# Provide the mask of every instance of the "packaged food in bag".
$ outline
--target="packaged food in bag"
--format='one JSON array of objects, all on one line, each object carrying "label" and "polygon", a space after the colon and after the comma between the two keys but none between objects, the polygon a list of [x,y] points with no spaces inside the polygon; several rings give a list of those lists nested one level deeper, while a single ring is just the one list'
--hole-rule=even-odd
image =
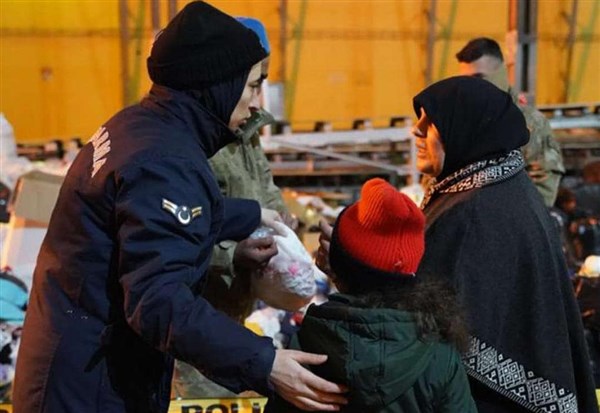
[{"label": "packaged food in bag", "polygon": [[315,277],[320,271],[313,262],[312,258],[292,229],[281,223],[276,223],[277,234],[273,235],[278,249],[278,254],[273,257],[265,268],[253,274],[252,279],[252,289],[254,296],[272,307],[289,311],[295,311],[308,304],[316,293],[316,281]]}]

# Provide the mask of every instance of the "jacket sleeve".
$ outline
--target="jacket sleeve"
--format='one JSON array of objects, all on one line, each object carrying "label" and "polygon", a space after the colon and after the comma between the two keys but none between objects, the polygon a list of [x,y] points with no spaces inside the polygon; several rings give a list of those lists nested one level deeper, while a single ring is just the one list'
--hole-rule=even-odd
[{"label": "jacket sleeve", "polygon": [[[115,218],[118,254],[117,269],[124,296],[124,313],[129,326],[151,346],[184,361],[205,372],[215,381],[235,392],[252,389],[267,396],[271,390],[268,380],[275,354],[271,340],[257,336],[216,310],[204,298],[194,293],[206,271],[218,228],[218,203],[213,199],[218,190],[212,189],[196,166],[182,158],[163,158],[128,168],[117,177],[117,186]],[[202,208],[201,213],[194,216],[183,213],[178,216],[173,207]]]},{"label": "jacket sleeve", "polygon": [[224,221],[220,232],[217,239],[217,242],[228,240],[240,241],[246,238],[260,225],[261,219],[261,210],[258,201],[238,198],[224,198],[223,209],[224,207]]}]

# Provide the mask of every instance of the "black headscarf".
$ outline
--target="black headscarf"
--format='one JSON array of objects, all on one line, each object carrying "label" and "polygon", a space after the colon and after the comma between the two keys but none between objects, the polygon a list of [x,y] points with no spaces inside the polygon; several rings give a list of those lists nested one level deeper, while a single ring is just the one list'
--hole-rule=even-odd
[{"label": "black headscarf", "polygon": [[465,166],[474,162],[504,155],[526,144],[529,139],[529,133],[522,113],[512,100],[511,96],[487,81],[472,76],[456,76],[437,82],[426,88],[413,98],[413,107],[418,117],[422,106],[440,133],[445,152],[445,159],[442,171],[438,177],[438,181]]}]

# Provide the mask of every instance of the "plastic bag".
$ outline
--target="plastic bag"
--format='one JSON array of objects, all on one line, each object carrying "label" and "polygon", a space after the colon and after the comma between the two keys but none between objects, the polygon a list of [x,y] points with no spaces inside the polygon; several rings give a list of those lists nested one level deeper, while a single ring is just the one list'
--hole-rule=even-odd
[{"label": "plastic bag", "polygon": [[273,257],[264,269],[253,274],[252,279],[252,288],[254,296],[272,307],[289,311],[295,311],[309,303],[316,293],[316,273],[321,271],[314,265],[311,257],[293,231],[284,224],[276,223],[278,234],[274,235],[278,250],[278,254]]}]

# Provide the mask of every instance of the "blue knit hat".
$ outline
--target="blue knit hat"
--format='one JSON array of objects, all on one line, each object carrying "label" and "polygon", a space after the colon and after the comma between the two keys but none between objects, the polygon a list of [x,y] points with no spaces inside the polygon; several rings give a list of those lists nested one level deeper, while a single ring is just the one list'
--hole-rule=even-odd
[{"label": "blue knit hat", "polygon": [[267,54],[270,54],[270,47],[268,38],[266,30],[263,24],[258,20],[254,18],[246,17],[236,17],[237,21],[239,22],[249,29],[250,29],[259,37],[262,47],[266,50]]}]

